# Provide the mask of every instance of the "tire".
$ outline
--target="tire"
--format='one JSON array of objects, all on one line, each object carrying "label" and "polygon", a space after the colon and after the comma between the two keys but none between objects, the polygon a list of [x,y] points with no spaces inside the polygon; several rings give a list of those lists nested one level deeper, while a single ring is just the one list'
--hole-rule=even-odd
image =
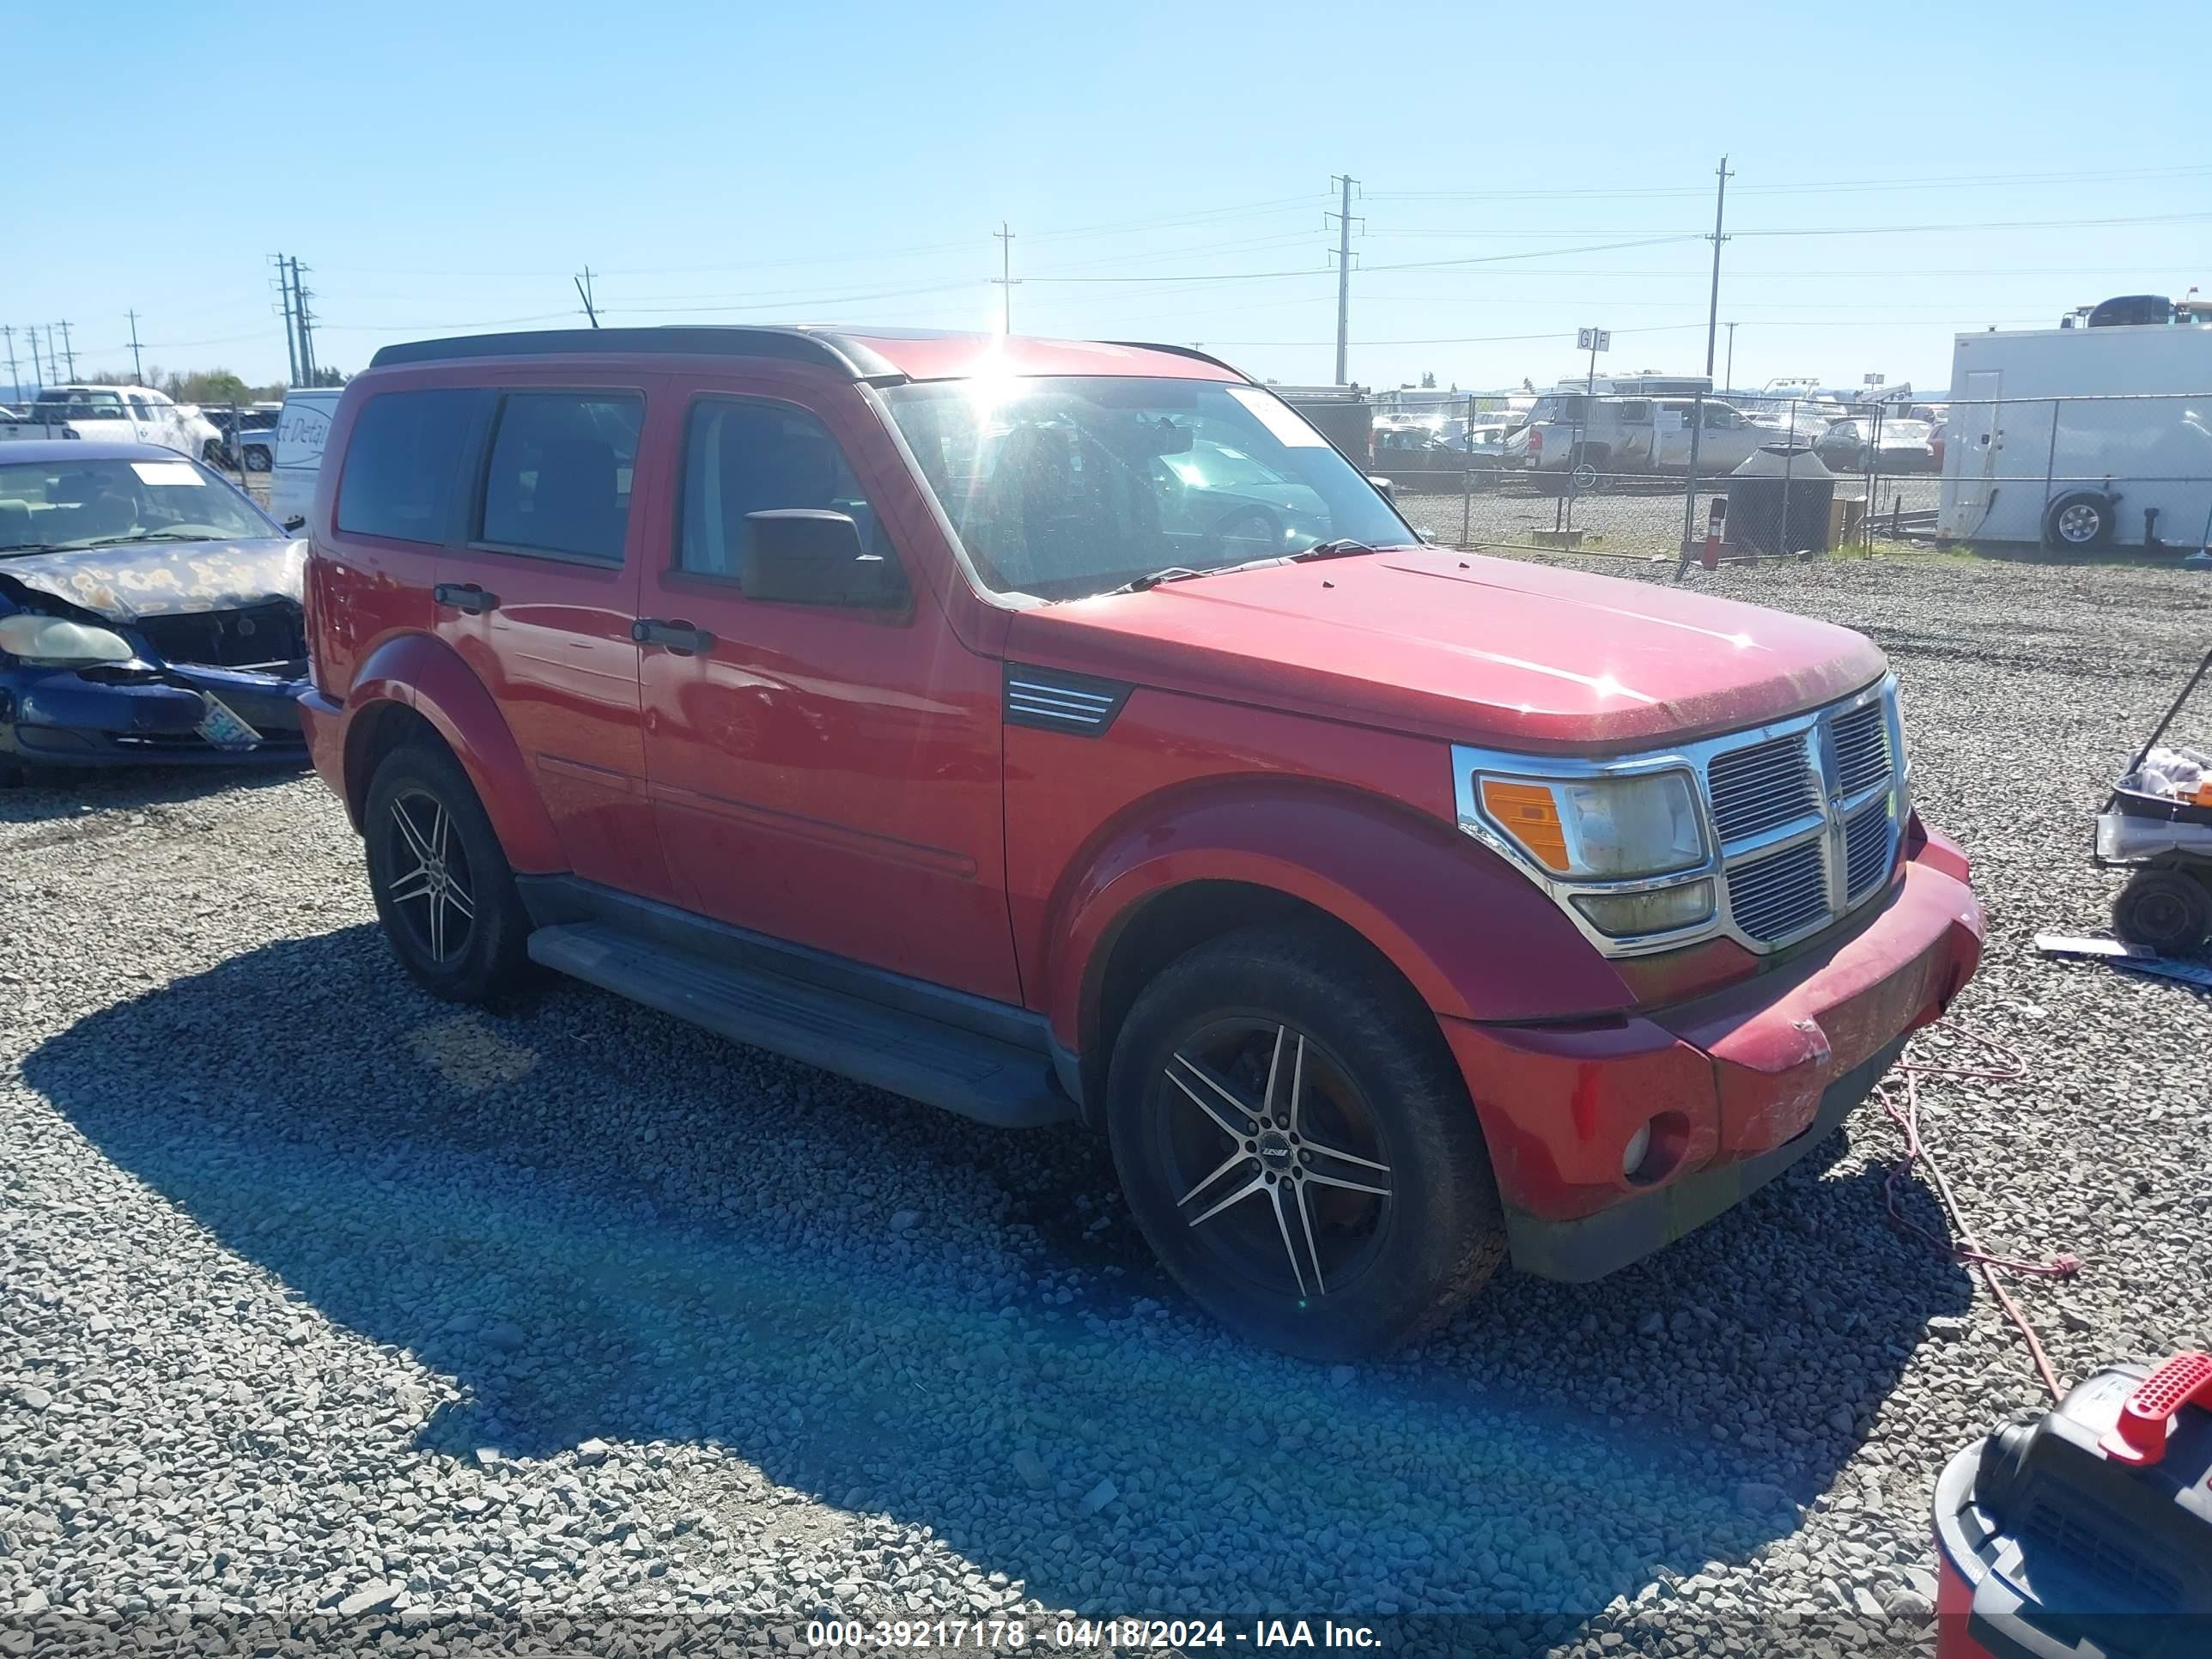
[{"label": "tire", "polygon": [[459,762],[442,748],[411,743],[395,750],[380,763],[371,781],[363,815],[365,848],[372,895],[387,939],[408,975],[433,996],[457,1002],[483,1002],[514,987],[528,970],[526,945],[530,926],[495,832]]},{"label": "tire", "polygon": [[2124,941],[2155,951],[2161,956],[2185,956],[2199,951],[2212,932],[2212,899],[2201,882],[2185,871],[2168,867],[2145,869],[2133,877],[2115,900],[2112,909],[2113,927]]},{"label": "tire", "polygon": [[246,446],[243,451],[244,470],[250,472],[269,472],[271,469],[271,456],[268,448],[262,446]]},{"label": "tire", "polygon": [[1318,926],[1246,929],[1197,948],[1164,969],[1136,1000],[1110,1058],[1106,1117],[1114,1159],[1137,1222],[1158,1258],[1194,1301],[1242,1337],[1313,1360],[1343,1360],[1392,1348],[1442,1321],[1492,1274],[1507,1252],[1502,1213],[1475,1113],[1432,1015],[1377,962]]},{"label": "tire", "polygon": [[1571,477],[1577,494],[1586,495],[1596,493],[1602,487],[1603,478],[1601,470],[1608,458],[1608,452],[1600,448],[1577,450],[1572,457]]},{"label": "tire", "polygon": [[2069,550],[2100,549],[2109,545],[2115,528],[2116,511],[2111,498],[2099,490],[2077,490],[2056,497],[2046,510],[2044,525],[2045,544]]}]

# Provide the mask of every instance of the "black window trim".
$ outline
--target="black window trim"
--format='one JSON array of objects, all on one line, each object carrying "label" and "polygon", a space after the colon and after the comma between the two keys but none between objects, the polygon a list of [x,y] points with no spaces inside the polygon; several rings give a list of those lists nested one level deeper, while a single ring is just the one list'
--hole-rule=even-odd
[{"label": "black window trim", "polygon": [[[691,421],[700,405],[707,403],[767,405],[797,413],[813,422],[836,447],[846,470],[858,484],[861,479],[847,446],[818,410],[788,397],[708,389],[696,392],[684,404],[677,429],[677,463],[670,495],[671,533],[661,580],[700,584],[714,592],[733,593],[752,604],[769,605],[769,601],[750,599],[737,574],[690,569],[683,562],[684,514],[691,447]],[[873,620],[902,622],[912,615],[915,583],[913,570],[879,508],[871,501],[872,517],[884,544],[884,551],[897,567],[908,595],[905,606],[866,613],[852,607],[815,605],[799,607],[814,611],[836,611],[847,614],[872,615]]]},{"label": "black window trim", "polygon": [[[647,387],[598,385],[573,386],[528,384],[483,386],[484,406],[477,412],[467,450],[473,457],[472,483],[463,506],[463,516],[448,539],[455,557],[478,553],[539,561],[618,574],[628,570],[629,532],[641,495],[637,485],[652,404]],[[640,406],[637,452],[632,459],[633,484],[624,516],[623,543],[620,556],[612,561],[572,551],[490,541],[481,535],[489,470],[507,403],[517,395],[545,395],[609,398],[634,398]]]}]

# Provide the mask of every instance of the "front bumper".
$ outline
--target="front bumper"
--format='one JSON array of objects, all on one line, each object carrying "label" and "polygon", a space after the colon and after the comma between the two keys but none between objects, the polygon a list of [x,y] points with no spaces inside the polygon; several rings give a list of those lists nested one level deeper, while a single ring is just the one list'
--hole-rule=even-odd
[{"label": "front bumper", "polygon": [[[65,669],[16,666],[0,670],[0,753],[24,764],[63,768],[97,768],[149,764],[297,767],[307,759],[295,702],[307,680],[204,665],[170,665],[125,677],[106,678]],[[211,695],[260,734],[251,748],[219,746],[199,734]]]},{"label": "front bumper", "polygon": [[[1709,1220],[1813,1150],[1870,1091],[1914,1030],[1937,1018],[1978,965],[1984,924],[1962,854],[1916,823],[1899,874],[1873,918],[1855,917],[1839,939],[1692,1003],[1609,1021],[1511,1028],[1446,1019],[1441,1024],[1465,1075],[1488,1142],[1516,1266],[1548,1278],[1588,1281],[1652,1252]],[[1648,1125],[1653,1150],[1633,1179],[1621,1170],[1630,1139]]]}]

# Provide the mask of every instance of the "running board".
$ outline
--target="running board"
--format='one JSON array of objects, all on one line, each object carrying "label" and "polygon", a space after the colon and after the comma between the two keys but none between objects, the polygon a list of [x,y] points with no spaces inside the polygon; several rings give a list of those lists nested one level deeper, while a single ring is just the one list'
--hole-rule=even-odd
[{"label": "running board", "polygon": [[732,1041],[770,1051],[1000,1127],[1034,1127],[1074,1118],[1075,1108],[1052,1082],[1048,1056],[906,1012],[757,969],[741,968],[647,942],[602,923],[580,922],[539,927],[529,938],[529,956],[547,967],[709,1030]]}]

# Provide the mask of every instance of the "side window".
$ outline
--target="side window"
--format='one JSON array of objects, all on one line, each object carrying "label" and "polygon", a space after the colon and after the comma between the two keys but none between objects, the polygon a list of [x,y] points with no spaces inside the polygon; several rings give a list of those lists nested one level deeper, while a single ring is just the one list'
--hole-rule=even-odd
[{"label": "side window", "polygon": [[836,438],[812,416],[781,404],[710,398],[694,404],[687,418],[677,561],[679,570],[733,579],[740,566],[745,514],[781,507],[826,509],[847,514],[859,525],[862,546],[888,557],[890,553],[874,514]]},{"label": "side window", "polygon": [[617,566],[623,562],[635,462],[644,410],[643,397],[626,392],[511,392],[502,399],[490,446],[476,539],[494,546],[549,553]]},{"label": "side window", "polygon": [[335,521],[342,532],[441,544],[447,538],[457,462],[480,393],[465,389],[440,388],[385,392],[368,398],[356,420],[343,467]]},{"label": "side window", "polygon": [[144,398],[131,396],[127,399],[132,414],[140,421],[151,421],[154,417],[153,412]]},{"label": "side window", "polygon": [[1620,406],[1620,420],[1623,424],[1643,425],[1650,424],[1650,405],[1647,401],[1632,400],[1622,403]]},{"label": "side window", "polygon": [[1741,422],[1735,410],[1715,405],[1706,407],[1705,417],[1706,430],[1726,430],[1737,428]]}]

